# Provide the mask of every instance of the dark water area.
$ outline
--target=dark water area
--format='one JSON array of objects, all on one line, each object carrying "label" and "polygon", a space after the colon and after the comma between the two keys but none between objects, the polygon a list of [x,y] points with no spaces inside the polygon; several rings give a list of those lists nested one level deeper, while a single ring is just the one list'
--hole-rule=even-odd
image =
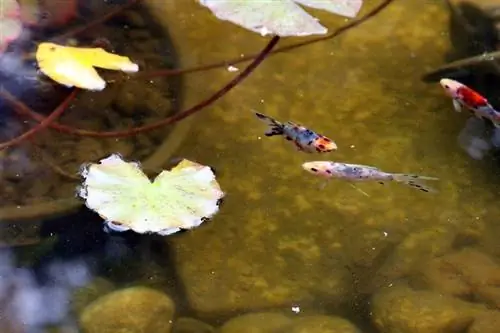
[{"label": "dark water area", "polygon": [[[374,18],[334,39],[268,57],[243,83],[199,114],[175,124],[133,136],[112,138],[65,133],[51,128],[0,152],[0,199],[0,332],[9,332],[294,333],[483,333],[496,332],[500,318],[499,184],[498,178],[500,135],[491,124],[473,117],[467,112],[457,113],[437,81],[444,76],[455,78],[481,92],[498,107],[498,73],[493,63],[440,70],[445,64],[498,49],[496,21],[489,16],[498,1],[473,1],[459,7],[455,1],[396,0]],[[195,1],[142,0],[104,23],[74,35],[66,33],[122,6],[125,1],[78,1],[78,16],[55,25],[56,11],[38,3],[42,14],[0,58],[0,80],[2,88],[45,117],[67,96],[69,91],[38,72],[33,56],[38,43],[52,39],[64,45],[96,46],[130,57],[146,72],[172,68],[189,68],[253,54],[262,49],[268,39],[217,19]],[[213,167],[225,196],[218,215],[195,229],[166,236],[106,231],[101,217],[85,207],[76,194],[81,164],[102,159],[112,153],[120,153],[127,160],[141,161],[147,173],[155,174],[185,158]],[[238,74],[245,63],[177,76],[135,78],[118,72],[98,71],[110,83],[102,92],[80,91],[57,122],[73,128],[104,132],[150,124],[199,103]],[[322,181],[301,169],[302,162],[323,160],[372,165],[388,171],[438,177],[437,193],[424,193],[400,184],[359,183],[355,186],[340,180]],[[304,154],[280,137],[264,137],[265,127],[253,114],[258,111],[280,120],[299,122],[335,140],[339,150],[326,155]],[[0,95],[0,137],[3,142],[22,133],[37,123]],[[347,23],[343,17],[311,10],[331,31]],[[366,13],[380,2],[366,0],[360,15]],[[283,38],[280,46],[297,42],[298,38]]]}]

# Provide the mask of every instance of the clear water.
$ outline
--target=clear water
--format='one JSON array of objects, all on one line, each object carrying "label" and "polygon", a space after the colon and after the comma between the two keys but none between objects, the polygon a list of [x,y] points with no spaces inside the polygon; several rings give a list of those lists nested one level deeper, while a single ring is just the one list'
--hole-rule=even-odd
[{"label": "clear water", "polygon": [[[458,242],[470,242],[492,257],[499,257],[497,217],[499,213],[497,166],[492,158],[474,159],[459,145],[458,137],[470,115],[456,112],[438,84],[423,82],[421,76],[444,63],[446,52],[451,49],[447,8],[442,2],[407,0],[395,2],[375,18],[339,38],[270,57],[246,80],[222,99],[195,117],[189,134],[175,154],[214,167],[227,196],[219,215],[196,230],[164,238],[132,235],[109,235],[102,232],[100,219],[86,211],[51,222],[45,234],[59,236],[55,247],[44,245],[16,248],[19,263],[29,271],[42,272],[56,260],[86,268],[79,287],[99,275],[117,286],[148,285],[166,290],[176,303],[178,315],[190,315],[217,323],[236,313],[280,309],[291,312],[291,306],[299,306],[303,312],[343,314],[363,327],[369,325],[367,298],[378,289],[409,273],[420,263],[453,247],[445,235],[457,235]],[[257,52],[268,40],[213,18],[207,10],[191,1],[152,1],[143,1],[155,9],[152,14],[170,33],[183,69]],[[398,184],[359,184],[357,189],[342,181],[332,180],[322,189],[323,181],[301,170],[302,162],[323,159],[376,166],[384,170],[440,177],[437,194],[423,193]],[[254,110],[282,120],[299,122],[335,140],[340,149],[328,155],[309,155],[296,151],[293,145],[278,137],[263,137],[265,126],[253,115]],[[183,76],[183,106],[189,107],[218,89],[235,75],[226,68]],[[402,254],[410,263],[399,271],[383,271],[388,258],[398,257],[395,247],[407,237],[417,237],[412,250]],[[311,11],[332,29],[345,23],[343,19],[320,12]],[[363,14],[378,3],[373,0],[366,0]],[[284,39],[281,44],[293,43],[296,39]],[[42,274],[49,280],[55,276]]]}]

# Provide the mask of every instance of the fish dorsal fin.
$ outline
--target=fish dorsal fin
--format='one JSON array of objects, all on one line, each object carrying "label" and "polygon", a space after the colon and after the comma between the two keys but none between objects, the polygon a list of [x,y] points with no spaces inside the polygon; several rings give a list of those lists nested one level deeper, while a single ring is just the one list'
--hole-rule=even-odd
[{"label": "fish dorsal fin", "polygon": [[368,169],[376,170],[380,170],[379,168],[372,166],[360,164],[345,164],[352,167],[358,167]]}]

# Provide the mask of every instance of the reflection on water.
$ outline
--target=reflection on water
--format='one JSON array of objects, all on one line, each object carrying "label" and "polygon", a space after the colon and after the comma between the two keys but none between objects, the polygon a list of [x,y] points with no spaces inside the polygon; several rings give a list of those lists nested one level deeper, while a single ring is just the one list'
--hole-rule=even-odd
[{"label": "reflection on water", "polygon": [[[487,123],[454,110],[438,83],[422,82],[422,75],[442,65],[450,48],[448,9],[444,2],[396,1],[379,16],[338,39],[271,56],[244,83],[196,117],[190,133],[175,154],[157,152],[155,165],[165,165],[170,158],[187,158],[215,168],[227,197],[217,217],[194,230],[165,237],[104,233],[101,219],[83,208],[75,214],[4,222],[0,234],[4,248],[0,260],[0,323],[3,332],[88,332],[213,332],[216,326],[223,333],[260,332],[304,332],[459,333],[495,332],[500,315],[498,222],[498,179],[489,162],[500,145],[500,134]],[[181,67],[186,68],[254,53],[268,40],[216,19],[197,2],[142,0],[151,15],[146,21],[137,7],[106,28],[95,28],[76,41],[89,44],[101,36],[148,69],[174,65],[175,59],[166,60],[166,31],[172,38]],[[81,138],[50,130],[34,139],[52,159],[43,159],[27,144],[2,153],[2,196],[6,206],[49,201],[74,192],[74,171],[83,160],[94,160],[117,151],[132,159],[147,159],[168,135],[160,131],[127,139]],[[178,107],[186,108],[200,101],[234,77],[234,67],[184,75],[182,81],[152,80],[130,82],[109,92],[84,94],[60,122],[101,132],[134,126],[163,118]],[[357,184],[367,197],[345,182],[332,180],[321,189],[322,182],[301,170],[305,161],[321,159],[372,165],[393,172],[416,173],[439,177],[439,193],[433,195],[394,185]],[[278,119],[300,122],[336,141],[339,150],[326,155],[310,155],[294,151],[286,141],[266,137],[253,109]],[[30,105],[43,113],[53,108],[65,94],[51,87],[52,98],[30,101]],[[24,130],[23,123],[5,107],[5,138]],[[344,19],[315,11],[323,24],[333,29],[345,23]],[[110,7],[96,0],[91,12],[103,13]],[[30,172],[11,168],[16,162],[34,167]],[[367,0],[362,14],[379,2]]]},{"label": "reflection on water", "polygon": [[458,139],[460,146],[474,159],[478,160],[484,158],[486,153],[490,151],[491,149],[500,147],[500,130],[497,129],[489,130],[483,120],[475,117],[468,119],[464,128],[460,132]]}]

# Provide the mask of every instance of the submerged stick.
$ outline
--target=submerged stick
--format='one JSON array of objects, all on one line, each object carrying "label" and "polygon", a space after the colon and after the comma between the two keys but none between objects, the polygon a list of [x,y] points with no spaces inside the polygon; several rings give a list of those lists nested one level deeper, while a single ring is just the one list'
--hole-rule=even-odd
[{"label": "submerged stick", "polygon": [[454,61],[446,64],[424,75],[424,79],[429,80],[435,79],[441,75],[445,75],[451,71],[459,70],[467,67],[485,64],[495,65],[499,66],[494,62],[500,60],[500,51],[495,51],[493,52],[485,53],[471,57],[466,58]]}]

